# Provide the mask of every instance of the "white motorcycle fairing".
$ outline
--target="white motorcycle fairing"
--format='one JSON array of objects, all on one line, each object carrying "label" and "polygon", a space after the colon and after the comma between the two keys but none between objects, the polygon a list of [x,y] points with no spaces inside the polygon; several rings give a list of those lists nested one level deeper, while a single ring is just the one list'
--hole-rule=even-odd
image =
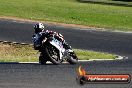
[{"label": "white motorcycle fairing", "polygon": [[60,60],[61,59],[63,59],[63,54],[65,51],[65,47],[64,49],[62,43],[58,40],[54,38],[52,39],[54,40],[50,41],[50,44],[56,47],[59,51]]}]

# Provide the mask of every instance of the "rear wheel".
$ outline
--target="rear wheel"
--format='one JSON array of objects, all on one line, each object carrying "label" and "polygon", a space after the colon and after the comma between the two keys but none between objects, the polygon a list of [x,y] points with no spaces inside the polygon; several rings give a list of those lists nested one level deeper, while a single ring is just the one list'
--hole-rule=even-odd
[{"label": "rear wheel", "polygon": [[40,53],[39,59],[39,63],[43,65],[46,65],[47,60],[45,59],[47,58],[43,58],[45,57],[41,54]]},{"label": "rear wheel", "polygon": [[52,63],[56,65],[60,64],[62,61],[59,57],[59,52],[54,46],[50,45],[49,45],[45,47],[45,51],[47,56]]}]

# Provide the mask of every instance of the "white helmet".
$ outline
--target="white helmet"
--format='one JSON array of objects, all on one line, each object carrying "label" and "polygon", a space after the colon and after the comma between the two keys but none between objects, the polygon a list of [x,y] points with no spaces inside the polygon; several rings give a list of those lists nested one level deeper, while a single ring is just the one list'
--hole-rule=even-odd
[{"label": "white helmet", "polygon": [[44,28],[44,27],[43,23],[39,23],[35,24],[34,28],[36,32],[42,31]]}]

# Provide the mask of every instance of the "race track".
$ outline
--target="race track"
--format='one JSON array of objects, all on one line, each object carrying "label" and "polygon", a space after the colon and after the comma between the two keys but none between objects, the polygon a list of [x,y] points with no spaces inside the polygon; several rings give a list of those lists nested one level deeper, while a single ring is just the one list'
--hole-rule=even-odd
[{"label": "race track", "polygon": [[[69,44],[74,48],[84,49],[88,49],[92,50],[101,51],[109,52],[119,54],[131,54],[132,50],[132,33],[121,33],[115,32],[117,33],[103,31],[101,32],[102,31],[83,30],[79,30],[79,28],[70,28],[61,26],[51,25],[46,25],[46,29],[59,32],[64,35],[64,37]],[[8,20],[1,20],[0,23],[0,40],[7,41],[13,41],[23,43],[32,43],[31,36],[32,36],[34,32],[33,27],[35,23],[21,22],[14,21]]]},{"label": "race track", "polygon": [[[130,33],[109,32],[104,31],[86,30],[81,30],[77,28],[63,27],[59,25],[46,25],[46,29],[49,29],[62,33],[69,44],[74,48],[83,49],[87,49],[106,52],[114,53],[116,54],[128,56],[127,60],[106,61],[81,62],[76,65],[63,64],[61,65],[54,65],[50,64],[46,65],[41,65],[33,63],[29,64],[8,63],[1,63],[0,66],[0,88],[81,88],[79,87],[86,88],[131,88],[132,84],[132,83],[128,84],[89,84],[82,86],[78,85],[76,82],[76,70],[80,65],[84,67],[87,72],[87,73],[110,74],[110,73],[117,74],[128,74],[132,75],[132,54],[131,56],[132,48],[132,34]],[[0,40],[7,41],[14,41],[18,42],[31,43],[31,37],[33,33],[32,26],[33,28],[34,23],[25,22],[21,22],[9,20],[0,20]]]}]

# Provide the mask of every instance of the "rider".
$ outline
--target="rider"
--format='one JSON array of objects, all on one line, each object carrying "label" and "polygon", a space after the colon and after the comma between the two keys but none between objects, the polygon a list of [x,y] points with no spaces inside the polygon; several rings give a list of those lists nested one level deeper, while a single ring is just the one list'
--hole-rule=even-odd
[{"label": "rider", "polygon": [[[42,43],[41,45],[42,42],[41,41],[46,37],[47,38],[53,35],[57,36],[55,37],[57,38],[61,41],[65,49],[71,49],[71,46],[68,45],[67,42],[66,43],[62,35],[59,33],[47,30],[45,30],[45,28],[43,24],[41,23],[37,23],[37,25],[36,23],[34,27],[35,33],[35,34],[39,34],[40,36],[38,39],[39,46],[41,47]],[[35,36],[34,34],[33,37]],[[40,48],[39,49],[40,51]]]}]

